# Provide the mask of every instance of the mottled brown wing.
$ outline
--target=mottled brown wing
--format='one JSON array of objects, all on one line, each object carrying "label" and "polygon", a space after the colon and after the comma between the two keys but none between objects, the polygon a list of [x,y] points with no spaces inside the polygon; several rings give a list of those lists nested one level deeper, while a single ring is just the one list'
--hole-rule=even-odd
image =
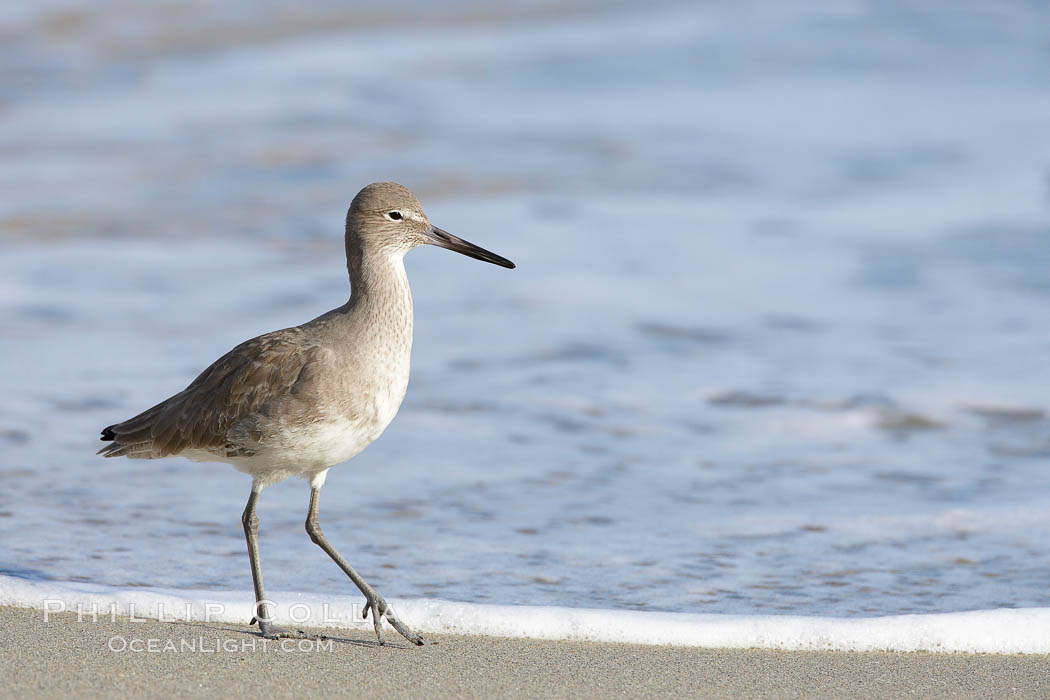
[{"label": "mottled brown wing", "polygon": [[98,452],[107,456],[157,458],[176,454],[187,449],[221,450],[228,447],[228,429],[238,421],[257,412],[265,404],[293,392],[302,377],[313,373],[304,370],[323,359],[324,349],[304,342],[301,329],[291,328],[267,334],[241,343],[202,372],[187,388],[163,402],[128,420],[108,427],[102,431],[102,440],[110,439],[114,442]]}]

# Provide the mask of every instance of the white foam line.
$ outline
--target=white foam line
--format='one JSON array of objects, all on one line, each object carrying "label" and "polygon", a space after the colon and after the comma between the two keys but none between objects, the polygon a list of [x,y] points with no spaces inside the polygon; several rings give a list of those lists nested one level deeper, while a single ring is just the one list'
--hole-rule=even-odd
[{"label": "white foam line", "polygon": [[[793,616],[693,614],[548,607],[470,604],[428,599],[390,600],[391,605],[406,623],[422,634],[436,633],[717,648],[752,648],[794,650],[1009,653],[1050,654],[1050,608],[1007,609],[866,618],[842,618]],[[252,592],[214,592],[139,588],[123,589],[88,584],[41,582],[0,575],[0,605],[34,608],[50,612],[80,612],[85,622],[112,615],[148,619],[224,622],[245,625],[252,615]],[[276,624],[337,628],[370,628],[371,624],[360,620],[362,598],[347,596],[319,596],[274,591]]]}]

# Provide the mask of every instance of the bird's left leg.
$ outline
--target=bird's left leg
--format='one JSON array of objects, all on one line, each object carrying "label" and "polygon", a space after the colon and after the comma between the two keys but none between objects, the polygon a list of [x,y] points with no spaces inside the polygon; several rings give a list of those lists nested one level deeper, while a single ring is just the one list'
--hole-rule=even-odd
[{"label": "bird's left leg", "polygon": [[258,531],[259,521],[255,511],[260,489],[254,484],[245,509],[242,515],[242,521],[248,548],[256,600],[255,610],[256,614],[248,625],[259,624],[261,636],[268,639],[288,638],[305,639],[317,639],[317,637],[307,634],[300,630],[287,630],[274,626],[271,621],[269,603],[265,597],[258,545]]}]

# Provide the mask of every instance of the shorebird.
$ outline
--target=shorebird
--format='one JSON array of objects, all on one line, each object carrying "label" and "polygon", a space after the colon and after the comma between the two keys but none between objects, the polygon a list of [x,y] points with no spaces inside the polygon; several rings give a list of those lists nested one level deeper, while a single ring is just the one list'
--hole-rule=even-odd
[{"label": "shorebird", "polygon": [[431,225],[416,197],[402,185],[386,182],[367,185],[352,200],[345,220],[345,249],[352,293],[345,304],[299,326],[276,331],[242,342],[209,366],[182,391],[136,416],[103,429],[101,440],[112,441],[97,454],[138,459],[153,459],[179,455],[203,462],[225,462],[252,477],[251,492],[242,516],[256,597],[255,616],[248,625],[258,624],[263,638],[300,637],[304,634],[274,627],[264,592],[257,537],[256,503],[263,488],[293,476],[305,478],[311,488],[306,527],[309,536],[346,574],[366,598],[363,619],[371,613],[377,639],[383,644],[383,619],[408,640],[420,646],[424,640],[402,623],[379,594],[353,569],[324,536],[318,522],[319,495],[330,468],[354,457],[382,433],[399,409],[408,385],[414,308],[403,262],[404,253],[422,244],[432,244],[511,269],[513,262]]}]

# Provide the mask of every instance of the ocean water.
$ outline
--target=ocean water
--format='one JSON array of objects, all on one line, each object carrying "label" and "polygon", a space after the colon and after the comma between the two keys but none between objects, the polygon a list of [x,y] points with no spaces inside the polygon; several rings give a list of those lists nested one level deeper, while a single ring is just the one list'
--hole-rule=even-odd
[{"label": "ocean water", "polygon": [[[321,503],[321,524],[350,562],[387,598],[699,614],[860,617],[1050,606],[1050,218],[1050,62],[1042,3],[795,2],[524,5],[403,3],[380,10],[270,5],[249,13],[243,2],[216,3],[189,17],[168,6],[9,2],[1,12],[0,178],[0,574],[21,584],[101,586],[118,597],[133,589],[252,595],[240,519],[250,481],[225,464],[100,459],[97,432],[183,388],[206,365],[246,337],[307,320],[346,300],[340,224],[351,196],[367,182],[394,178],[417,191],[433,223],[516,261],[513,272],[431,248],[406,258],[417,306],[412,380],[401,413],[379,441],[330,473]],[[260,504],[262,562],[268,588],[321,598],[355,591],[303,531],[308,490],[292,480],[264,491]]]}]

